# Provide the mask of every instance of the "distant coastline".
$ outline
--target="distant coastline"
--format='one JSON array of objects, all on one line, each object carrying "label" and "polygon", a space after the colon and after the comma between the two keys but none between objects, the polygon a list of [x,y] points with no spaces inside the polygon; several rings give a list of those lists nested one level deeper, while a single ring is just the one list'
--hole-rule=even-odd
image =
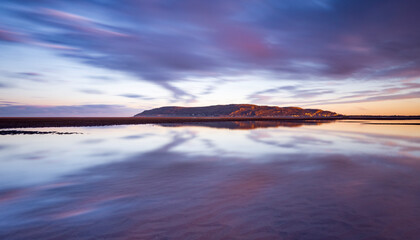
[{"label": "distant coastline", "polygon": [[362,115],[340,115],[342,116],[326,117],[260,117],[262,116],[254,117],[0,117],[0,129],[15,128],[55,127],[73,127],[96,126],[124,125],[147,124],[174,123],[208,122],[247,121],[276,121],[293,122],[317,120],[400,120],[420,120],[420,115],[412,116],[392,116]]},{"label": "distant coastline", "polygon": [[245,104],[226,104],[224,105],[215,105],[196,107],[167,106],[146,110],[134,116],[137,117],[293,117],[297,118],[308,117],[314,118],[315,117],[338,117],[343,115],[337,113],[320,109],[305,109],[298,107],[288,106],[290,107],[269,106],[265,105]]},{"label": "distant coastline", "polygon": [[420,120],[420,115],[412,116],[384,115],[345,115],[329,111],[318,109],[305,109],[298,107],[283,107],[248,104],[227,104],[225,105],[215,105],[199,107],[190,107],[168,106],[156,108],[144,111],[131,117],[0,117],[0,129],[48,127],[73,127],[96,126],[126,125],[147,124],[167,124],[229,122],[242,122],[241,126],[247,121],[269,121],[274,122],[267,125],[276,125],[284,123],[293,125],[299,123],[322,121],[351,120]]}]

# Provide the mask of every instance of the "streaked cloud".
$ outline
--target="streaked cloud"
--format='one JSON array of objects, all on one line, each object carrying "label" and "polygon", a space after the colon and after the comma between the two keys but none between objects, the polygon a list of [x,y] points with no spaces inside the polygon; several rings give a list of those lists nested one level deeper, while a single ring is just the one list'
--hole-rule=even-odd
[{"label": "streaked cloud", "polygon": [[20,42],[22,41],[21,38],[18,33],[2,29],[0,29],[0,39],[1,41],[12,42]]},{"label": "streaked cloud", "polygon": [[[332,86],[324,87],[327,81],[352,82],[356,85],[373,82],[420,77],[420,33],[418,29],[420,3],[415,0],[396,1],[392,0],[359,0],[347,1],[325,0],[263,0],[259,1],[239,0],[223,0],[207,1],[179,0],[140,1],[128,0],[117,1],[75,0],[70,2],[5,0],[0,8],[2,24],[0,28],[0,48],[12,45],[43,48],[58,57],[89,67],[124,74],[138,81],[155,84],[173,95],[167,102],[188,104],[199,103],[201,98],[215,93],[223,83],[220,78],[237,78],[240,85],[243,77],[257,77],[274,83],[267,85],[266,90],[250,89],[247,100],[268,104],[276,101],[275,93],[287,93],[299,103],[320,98],[333,102],[346,101],[358,101],[350,94],[338,95],[341,91]],[[417,92],[402,92],[396,88],[393,93],[374,88],[372,95],[363,98],[367,100],[384,99],[395,99],[394,95],[411,96]],[[134,91],[130,93],[116,94],[122,97],[147,101],[152,99]],[[90,77],[117,86],[116,78],[91,73]],[[186,83],[202,81],[202,91],[191,90]],[[319,83],[319,87],[305,87],[305,83]]]},{"label": "streaked cloud", "polygon": [[86,116],[84,117],[93,116],[131,116],[138,113],[139,109],[131,109],[121,105],[92,104],[88,105],[55,106],[48,106],[26,105],[2,104],[0,102],[0,116],[3,117],[49,117],[72,116]]},{"label": "streaked cloud", "polygon": [[[56,45],[82,50],[67,55],[97,66],[132,72],[138,75],[141,79],[158,83],[183,80],[189,77],[211,74],[229,74],[244,70],[269,70],[279,75],[286,74],[299,75],[302,79],[309,75],[318,75],[322,77],[338,77],[342,78],[361,75],[393,75],[402,76],[419,74],[419,36],[415,22],[420,4],[413,0],[408,0],[403,4],[397,1],[359,0],[349,2],[337,1],[322,2],[318,1],[242,1],[184,1],[110,1],[103,3],[96,1],[75,1],[79,4],[95,10],[96,15],[112,15],[113,23],[70,12],[78,12],[71,4],[55,4],[48,2],[34,2],[30,5],[22,2],[17,15],[20,20],[29,20],[40,29],[36,32],[24,28],[19,29],[43,44]],[[11,32],[3,32],[4,38],[13,39]],[[385,23],[377,18],[381,16],[390,16]],[[51,30],[40,30],[47,27]]]},{"label": "streaked cloud", "polygon": [[144,96],[144,95],[137,94],[131,93],[127,93],[118,95],[118,96],[134,99],[138,99],[151,100],[154,98]]}]

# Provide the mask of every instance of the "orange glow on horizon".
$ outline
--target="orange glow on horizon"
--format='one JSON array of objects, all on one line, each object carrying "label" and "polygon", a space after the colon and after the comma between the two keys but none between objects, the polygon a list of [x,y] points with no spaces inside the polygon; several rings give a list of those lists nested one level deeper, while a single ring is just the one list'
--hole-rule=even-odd
[{"label": "orange glow on horizon", "polygon": [[310,106],[310,108],[319,108],[325,110],[333,111],[341,114],[348,115],[420,115],[420,98],[413,99],[392,100],[372,102],[352,103],[334,104],[330,104],[318,105]]}]

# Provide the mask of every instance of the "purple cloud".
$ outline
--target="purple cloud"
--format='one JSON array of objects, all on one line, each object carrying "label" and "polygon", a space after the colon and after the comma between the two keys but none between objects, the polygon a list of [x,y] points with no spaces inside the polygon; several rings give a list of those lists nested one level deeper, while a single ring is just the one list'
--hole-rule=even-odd
[{"label": "purple cloud", "polygon": [[20,42],[22,41],[21,38],[18,33],[16,33],[11,31],[3,30],[5,29],[0,29],[0,41],[13,42]]},{"label": "purple cloud", "polygon": [[[32,43],[57,50],[61,55],[92,66],[121,71],[134,75],[140,80],[155,83],[173,93],[174,98],[193,101],[197,98],[184,89],[178,89],[173,83],[179,81],[187,81],[194,78],[246,75],[261,71],[269,72],[275,79],[290,78],[303,80],[310,79],[376,79],[420,77],[420,35],[417,24],[420,20],[420,4],[417,0],[396,1],[390,0],[318,1],[274,0],[252,1],[239,0],[231,1],[198,1],[186,0],[136,1],[132,0],[114,1],[75,1],[70,4],[62,3],[58,5],[48,1],[5,1],[20,7],[3,10],[14,14],[8,21],[17,20],[28,23],[12,28],[33,39]],[[0,40],[12,41],[17,35],[7,31],[0,31]],[[308,96],[312,93],[300,93],[295,97]]]},{"label": "purple cloud", "polygon": [[60,117],[79,116],[90,117],[103,116],[131,116],[138,112],[138,109],[132,109],[125,107],[121,105],[111,105],[99,104],[83,105],[61,106],[48,106],[26,105],[22,105],[0,104],[0,117]]},{"label": "purple cloud", "polygon": [[23,76],[33,77],[42,76],[42,74],[33,72],[20,72],[22,73],[18,73]]},{"label": "purple cloud", "polygon": [[147,97],[143,95],[130,93],[125,93],[127,94],[122,94],[118,95],[118,96],[134,99],[152,100],[154,98]]}]

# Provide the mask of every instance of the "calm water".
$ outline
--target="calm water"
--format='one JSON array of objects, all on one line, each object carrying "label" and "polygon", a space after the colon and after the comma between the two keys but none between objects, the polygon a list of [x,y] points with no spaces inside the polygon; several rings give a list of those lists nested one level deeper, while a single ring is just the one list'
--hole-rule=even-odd
[{"label": "calm water", "polygon": [[339,121],[314,124],[262,122],[224,123],[210,123],[202,125],[146,125],[128,126],[24,129],[39,131],[77,132],[82,134],[60,135],[0,135],[0,239],[304,239],[420,239],[420,121]]}]

